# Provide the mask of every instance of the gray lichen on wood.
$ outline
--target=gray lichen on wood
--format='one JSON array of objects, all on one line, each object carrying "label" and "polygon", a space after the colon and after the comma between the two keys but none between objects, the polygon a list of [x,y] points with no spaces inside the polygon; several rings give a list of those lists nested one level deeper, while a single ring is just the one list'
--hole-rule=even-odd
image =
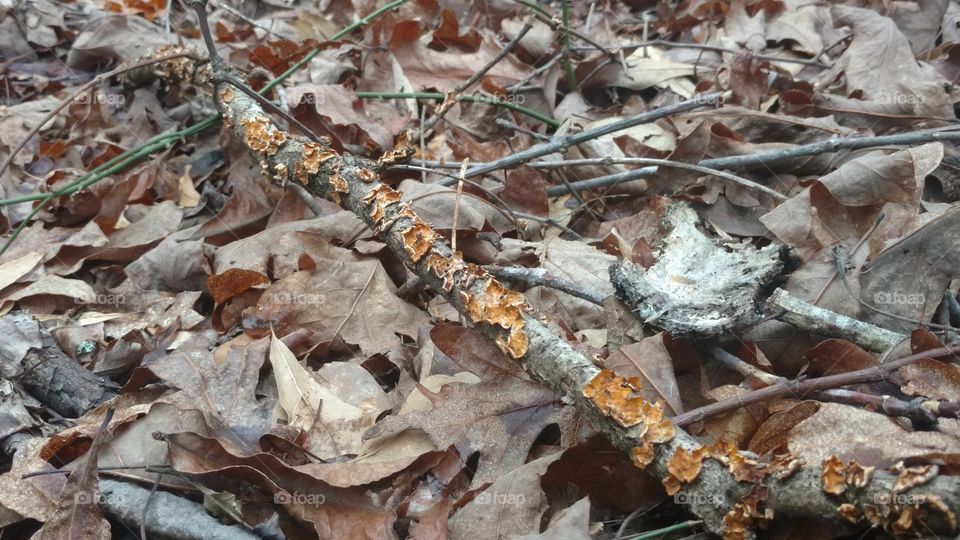
[{"label": "gray lichen on wood", "polygon": [[662,226],[668,231],[659,246],[655,264],[645,270],[627,262],[610,265],[610,277],[619,298],[645,321],[667,331],[672,335],[708,338],[728,335],[756,321],[762,310],[757,301],[762,288],[783,270],[779,246],[773,244],[758,249],[749,243],[721,244],[702,231],[696,214],[687,204],[675,203],[665,211]]}]

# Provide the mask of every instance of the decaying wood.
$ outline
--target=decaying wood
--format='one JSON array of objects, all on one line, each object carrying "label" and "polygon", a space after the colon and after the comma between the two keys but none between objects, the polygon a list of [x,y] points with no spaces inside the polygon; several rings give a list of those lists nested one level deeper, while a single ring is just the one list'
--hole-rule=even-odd
[{"label": "decaying wood", "polygon": [[[157,491],[151,497],[150,490],[133,484],[104,478],[100,479],[99,496],[101,507],[105,513],[134,531],[140,530],[142,520],[149,538],[159,538],[183,540],[188,539],[214,539],[230,540],[260,539],[260,535],[236,525],[226,525],[221,523],[207,512],[203,505],[163,491]],[[142,511],[147,508],[145,516]]]},{"label": "decaying wood", "polygon": [[35,319],[26,313],[16,313],[7,316],[7,323],[21,329],[27,334],[39,333],[40,339],[38,346],[28,349],[22,358],[4,358],[8,365],[15,364],[20,369],[12,376],[16,377],[20,386],[59,415],[69,418],[78,418],[97,405],[119,395],[115,383],[103,377],[93,374],[64,353],[48,330]]},{"label": "decaying wood", "polygon": [[[547,328],[528,307],[522,295],[506,288],[486,272],[452,252],[438,233],[416,216],[409,204],[400,201],[401,193],[380,182],[378,171],[408,152],[401,148],[382,157],[378,162],[339,153],[279,130],[255,100],[223,82],[215,85],[215,94],[226,125],[258,158],[263,171],[278,183],[301,183],[310,192],[336,202],[361,218],[396,255],[415,273],[514,358],[521,360],[529,373],[585,411],[597,428],[640,466],[663,480],[669,494],[682,492],[691,512],[700,517],[708,529],[731,538],[747,538],[755,528],[774,518],[813,518],[829,522],[882,526],[897,532],[954,533],[960,508],[960,478],[931,475],[923,481],[912,481],[911,471],[876,471],[865,475],[857,463],[829,462],[801,464],[788,457],[772,463],[760,463],[755,456],[725,444],[704,446],[663,417],[662,406],[636,397],[637,381],[603,371]],[[747,265],[763,275],[770,269],[768,263]],[[901,504],[890,494],[909,494],[911,504]],[[721,327],[740,319],[734,318],[717,323]],[[765,251],[761,259],[769,261],[774,255]]]},{"label": "decaying wood", "polygon": [[782,313],[778,318],[802,330],[819,335],[844,339],[872,352],[884,353],[907,340],[908,336],[842,315],[810,304],[791,295],[787,291],[777,288],[767,302],[767,309],[771,314]]},{"label": "decaying wood", "polygon": [[674,203],[664,211],[663,226],[668,232],[661,243],[654,266],[644,270],[628,262],[611,265],[610,277],[619,298],[642,319],[678,337],[712,338],[729,336],[754,322],[760,317],[761,307],[757,302],[762,288],[781,272],[780,247],[771,245],[758,249],[747,243],[721,245],[701,231],[696,213],[684,203]]}]

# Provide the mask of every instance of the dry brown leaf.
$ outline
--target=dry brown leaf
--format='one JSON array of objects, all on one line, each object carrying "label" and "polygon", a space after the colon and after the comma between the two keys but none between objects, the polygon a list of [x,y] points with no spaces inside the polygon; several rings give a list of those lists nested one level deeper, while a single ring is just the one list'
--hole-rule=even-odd
[{"label": "dry brown leaf", "polygon": [[546,505],[546,497],[540,487],[540,477],[544,475],[548,466],[560,458],[563,452],[557,452],[519,466],[498,476],[492,485],[482,491],[450,518],[449,525],[451,538],[469,538],[478,540],[497,539],[502,536],[500,531],[509,530],[513,534],[530,534],[539,532],[540,520]]},{"label": "dry brown leaf", "polygon": [[834,453],[844,460],[855,460],[863,466],[889,467],[898,461],[934,454],[957,455],[960,451],[960,441],[951,436],[935,432],[915,432],[904,428],[888,416],[856,407],[833,403],[821,403],[819,411],[796,425],[787,436],[790,455],[803,459],[805,463],[820,463]]},{"label": "dry brown leaf", "polygon": [[395,287],[379,262],[375,260],[357,258],[347,250],[330,247],[329,258],[316,258],[316,269],[311,272],[297,272],[275,283],[262,294],[253,315],[265,322],[273,321],[279,334],[285,334],[294,329],[304,328],[312,331],[311,345],[328,343],[338,336],[348,343],[357,344],[363,353],[369,355],[384,352],[400,342],[397,333],[415,337],[420,326],[427,321],[423,312],[398,298],[395,293]]},{"label": "dry brown leaf", "polygon": [[603,366],[623,376],[639,376],[644,384],[639,393],[648,401],[663,400],[669,407],[667,413],[671,416],[684,412],[669,350],[664,343],[664,339],[670,338],[662,332],[654,336],[646,338],[637,343],[625,346],[615,351],[603,362]]}]

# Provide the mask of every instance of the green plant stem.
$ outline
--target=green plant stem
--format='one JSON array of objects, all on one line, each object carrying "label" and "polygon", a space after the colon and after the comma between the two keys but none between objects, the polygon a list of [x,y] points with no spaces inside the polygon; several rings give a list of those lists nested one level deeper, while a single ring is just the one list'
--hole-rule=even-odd
[{"label": "green plant stem", "polygon": [[571,48],[569,30],[569,9],[568,0],[562,0],[561,5],[561,21],[563,30],[561,36],[566,77],[570,92],[575,92],[578,87],[573,64],[571,58]]},{"label": "green plant stem", "polygon": [[[477,95],[458,95],[457,100],[501,106],[531,117],[545,123],[554,128],[558,127],[560,123],[554,119],[533,110],[514,103],[507,102],[500,100],[493,96]],[[408,93],[398,92],[356,92],[356,97],[367,99],[375,98],[386,99],[418,99],[441,100],[445,99],[445,95],[441,93],[423,92],[412,92]]]},{"label": "green plant stem", "polygon": [[663,528],[642,533],[633,536],[625,537],[624,540],[650,540],[654,538],[659,538],[669,533],[690,528],[704,523],[700,520],[690,520],[687,521],[668,526]]},{"label": "green plant stem", "polygon": [[40,204],[35,206],[24,218],[10,235],[0,250],[0,255],[6,252],[19,235],[32,220],[55,196],[52,192],[45,196]]}]

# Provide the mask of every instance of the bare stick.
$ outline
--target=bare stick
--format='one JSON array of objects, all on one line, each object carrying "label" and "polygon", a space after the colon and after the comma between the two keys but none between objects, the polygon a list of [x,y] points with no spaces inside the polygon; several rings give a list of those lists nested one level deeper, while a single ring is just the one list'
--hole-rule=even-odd
[{"label": "bare stick", "polygon": [[831,389],[816,393],[817,400],[872,407],[890,416],[909,418],[916,426],[929,427],[936,424],[938,418],[956,418],[960,412],[960,402],[943,402],[935,400],[929,400],[921,397],[908,401],[888,395],[876,395],[844,389]]},{"label": "bare stick", "polygon": [[[821,401],[829,401],[860,406],[872,407],[888,415],[909,418],[918,427],[929,427],[935,424],[938,417],[956,417],[960,409],[960,402],[944,402],[922,398],[907,401],[888,395],[882,396],[844,389],[830,389],[814,393],[812,397]],[[736,356],[718,347],[708,348],[708,353],[728,367],[746,376],[750,376],[769,386],[780,383],[789,384],[785,379],[764,371],[742,360]]]},{"label": "bare stick", "polygon": [[512,39],[488,62],[477,71],[466,81],[459,85],[450,93],[446,97],[434,114],[420,129],[416,138],[421,137],[427,137],[444,117],[448,111],[457,101],[458,96],[475,84],[491,69],[503,59],[518,45],[520,41],[533,27],[531,18],[528,18],[516,36]]},{"label": "bare stick", "polygon": [[767,301],[767,311],[773,313],[781,311],[785,312],[779,319],[810,333],[845,339],[869,351],[876,352],[886,352],[905,340],[907,336],[818,307],[799,299],[779,287]]},{"label": "bare stick", "polygon": [[802,398],[816,392],[853,384],[876,382],[885,380],[888,375],[900,368],[917,362],[921,360],[954,357],[960,352],[960,346],[951,346],[914,354],[873,367],[844,373],[799,381],[780,382],[766,387],[746,393],[731,399],[718,402],[685,412],[672,418],[673,422],[679,426],[684,426],[757,403],[788,397]]},{"label": "bare stick", "polygon": [[529,268],[517,266],[508,266],[485,265],[484,269],[500,279],[522,282],[528,285],[534,285],[543,286],[558,290],[587,301],[601,306],[605,298],[601,295],[591,290],[585,289],[566,279],[549,273],[543,268]]},{"label": "bare stick", "polygon": [[510,169],[542,156],[557,152],[562,152],[568,148],[599,137],[639,125],[652,122],[666,117],[717,103],[722,93],[713,93],[709,94],[699,94],[689,100],[649,111],[615,122],[556,139],[550,142],[533,146],[527,149],[494,161],[475,166],[467,171],[466,177],[469,178],[501,169]]},{"label": "bare stick", "polygon": [[[717,169],[671,160],[648,158],[606,158],[595,158],[571,160],[535,162],[526,164],[532,168],[557,168],[571,166],[576,166],[610,164],[638,164],[669,167],[683,169],[718,177],[770,196],[779,201],[787,201],[787,197],[776,191],[750,180]],[[575,182],[570,185],[575,187],[577,183]]]},{"label": "bare stick", "polygon": [[[734,49],[713,45],[692,43],[674,42],[659,39],[640,42],[622,45],[617,48],[622,49],[632,49],[641,47],[656,46],[675,48],[706,50],[735,54],[741,52]],[[800,59],[784,58],[768,55],[754,55],[754,58],[765,61],[802,64],[823,69],[830,67],[814,59]],[[578,50],[586,49],[585,47],[573,47]]]},{"label": "bare stick", "polygon": [[[884,136],[832,138],[825,141],[775,151],[707,159],[700,161],[696,165],[717,169],[732,169],[840,151],[860,149],[891,145],[912,145],[940,141],[960,140],[960,129],[955,127],[925,130]],[[596,189],[657,174],[658,167],[645,167],[639,169],[572,183],[572,187],[577,190]],[[559,196],[569,191],[566,186],[553,186],[547,190],[550,196]],[[483,170],[480,165],[474,168]]]}]

